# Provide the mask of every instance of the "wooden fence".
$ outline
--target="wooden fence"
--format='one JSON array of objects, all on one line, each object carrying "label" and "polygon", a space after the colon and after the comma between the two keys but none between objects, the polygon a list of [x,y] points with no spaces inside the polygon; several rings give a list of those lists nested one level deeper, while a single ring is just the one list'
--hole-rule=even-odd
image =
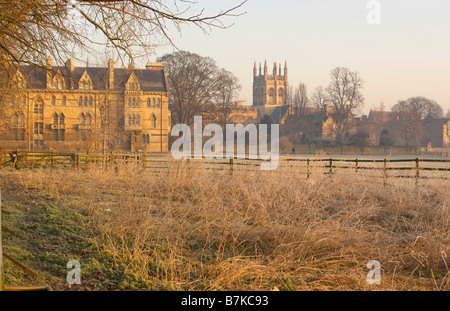
[{"label": "wooden fence", "polygon": [[[404,159],[354,159],[332,158],[300,158],[280,157],[278,169],[295,169],[308,177],[314,172],[318,170],[328,174],[345,171],[359,172],[364,170],[381,172],[382,176],[401,177],[419,177],[428,178],[432,177],[449,178],[450,166],[450,160],[444,159],[422,159],[418,158]],[[44,152],[10,151],[0,151],[0,167],[24,168],[47,167],[63,167],[86,168],[94,166],[115,166],[127,164],[139,165],[148,170],[167,170],[171,164],[179,162],[172,159],[169,154],[160,153],[156,154],[134,153],[112,153],[103,155],[97,154],[64,153]],[[202,163],[202,168],[210,170],[259,170],[263,159],[241,159],[185,160],[186,163]],[[409,172],[409,175],[394,175],[390,172],[402,172]]]}]

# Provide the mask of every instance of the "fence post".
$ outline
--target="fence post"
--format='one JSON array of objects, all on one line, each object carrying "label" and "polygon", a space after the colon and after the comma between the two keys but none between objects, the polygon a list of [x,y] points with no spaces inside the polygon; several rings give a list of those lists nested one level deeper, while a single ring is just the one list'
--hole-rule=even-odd
[{"label": "fence post", "polygon": [[307,179],[309,179],[310,175],[310,160],[308,157],[307,162]]},{"label": "fence post", "polygon": [[384,159],[384,176],[387,177],[387,170],[388,164],[387,159]]},{"label": "fence post", "polygon": [[334,159],[330,158],[330,174],[334,173],[333,172],[333,160]]},{"label": "fence post", "polygon": [[420,176],[420,162],[419,158],[416,158],[416,178],[419,178]]},{"label": "fence post", "polygon": [[357,158],[355,161],[355,166],[356,174],[358,171],[358,166],[359,162]]},{"label": "fence post", "polygon": [[233,160],[235,159],[230,159],[230,168],[232,172],[234,168],[233,167]]}]

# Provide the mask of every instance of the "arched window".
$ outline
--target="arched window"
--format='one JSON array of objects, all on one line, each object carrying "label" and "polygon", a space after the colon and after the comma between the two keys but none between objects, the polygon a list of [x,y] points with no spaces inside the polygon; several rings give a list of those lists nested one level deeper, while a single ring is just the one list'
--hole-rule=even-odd
[{"label": "arched window", "polygon": [[128,125],[130,125],[131,127],[132,123],[132,117],[130,114],[128,117]]},{"label": "arched window", "polygon": [[155,108],[155,99],[152,99],[152,108]]},{"label": "arched window", "polygon": [[156,128],[157,119],[155,115],[153,114],[151,117],[151,126],[152,128]]},{"label": "arched window", "polygon": [[157,108],[160,108],[161,104],[161,101],[158,97],[157,102]]},{"label": "arched window", "polygon": [[140,99],[139,96],[136,100],[136,107],[140,108]]},{"label": "arched window", "polygon": [[88,98],[86,95],[84,98],[84,106],[87,107],[88,105]]},{"label": "arched window", "polygon": [[18,126],[19,124],[19,117],[17,113],[16,112],[13,116],[13,124],[14,126]]},{"label": "arched window", "polygon": [[149,144],[150,144],[149,135],[148,133],[146,136],[146,143]]},{"label": "arched window", "polygon": [[59,124],[64,125],[65,123],[65,116],[62,112],[59,119]]},{"label": "arched window", "polygon": [[79,98],[79,106],[82,106],[83,104],[83,98],[81,95]]},{"label": "arched window", "polygon": [[51,99],[51,105],[54,106],[56,105],[56,97],[53,95]]},{"label": "arched window", "polygon": [[34,106],[34,114],[37,115],[41,115],[42,117],[43,113],[43,105],[42,103],[38,104],[40,103],[36,103]]},{"label": "arched window", "polygon": [[59,89],[63,89],[63,82],[61,79],[59,82]]},{"label": "arched window", "polygon": [[90,113],[87,113],[86,116],[85,124],[90,125],[92,123],[92,119]]},{"label": "arched window", "polygon": [[93,97],[89,97],[89,106],[92,107],[93,107]]},{"label": "arched window", "polygon": [[136,99],[134,98],[132,98],[132,107],[136,107]]},{"label": "arched window", "polygon": [[135,115],[132,115],[131,118],[131,125],[133,125],[133,127],[136,123],[136,119]]},{"label": "arched window", "polygon": [[62,106],[66,106],[66,100],[67,102],[66,96],[63,96],[62,99]]},{"label": "arched window", "polygon": [[81,113],[79,117],[79,121],[81,125],[84,125],[85,123],[85,117],[84,113]]},{"label": "arched window", "polygon": [[139,126],[140,124],[140,116],[138,115],[136,115],[136,125]]},{"label": "arched window", "polygon": [[54,113],[53,116],[53,124],[56,125],[58,124],[59,118],[57,113]]},{"label": "arched window", "polygon": [[151,99],[149,98],[147,98],[147,108],[150,108],[151,106]]},{"label": "arched window", "polygon": [[18,118],[18,125],[20,126],[24,126],[25,124],[25,118],[23,113],[19,113]]}]

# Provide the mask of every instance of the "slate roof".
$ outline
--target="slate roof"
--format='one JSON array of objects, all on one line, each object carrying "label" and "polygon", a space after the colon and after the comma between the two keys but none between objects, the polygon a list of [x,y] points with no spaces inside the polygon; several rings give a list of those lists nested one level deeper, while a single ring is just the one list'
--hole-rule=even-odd
[{"label": "slate roof", "polygon": [[[147,92],[167,92],[165,73],[163,69],[138,69],[114,68],[114,90],[125,91],[125,84],[133,72],[138,79],[142,91]],[[108,76],[108,68],[92,67],[75,67],[74,71],[70,73],[65,66],[52,66],[52,78],[59,72],[64,78],[66,83],[69,87],[73,84],[73,89],[78,89],[78,82],[86,71],[92,81],[94,90],[105,90]],[[21,65],[19,70],[26,80],[26,89],[47,89],[47,70],[43,68]]]}]

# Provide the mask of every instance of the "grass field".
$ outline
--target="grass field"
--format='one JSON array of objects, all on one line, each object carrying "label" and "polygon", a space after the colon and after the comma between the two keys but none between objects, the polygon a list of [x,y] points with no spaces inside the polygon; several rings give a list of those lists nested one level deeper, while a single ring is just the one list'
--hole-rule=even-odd
[{"label": "grass field", "polygon": [[[318,172],[307,179],[293,168],[273,171],[209,171],[202,169],[202,163],[178,163],[171,163],[168,171],[152,172],[130,165],[112,169],[91,168],[87,170],[64,169],[28,170],[0,170],[0,177],[3,205],[3,224],[22,237],[3,232],[5,252],[29,267],[40,276],[35,279],[5,260],[5,285],[49,285],[55,290],[271,290],[275,288],[282,290],[450,290],[450,221],[449,208],[450,194],[448,180],[422,180],[366,177],[365,172],[328,176]],[[67,262],[74,259],[81,263],[81,285],[67,286]],[[369,270],[365,265],[372,260],[380,261],[382,270],[381,285],[370,285],[365,281]]]}]

